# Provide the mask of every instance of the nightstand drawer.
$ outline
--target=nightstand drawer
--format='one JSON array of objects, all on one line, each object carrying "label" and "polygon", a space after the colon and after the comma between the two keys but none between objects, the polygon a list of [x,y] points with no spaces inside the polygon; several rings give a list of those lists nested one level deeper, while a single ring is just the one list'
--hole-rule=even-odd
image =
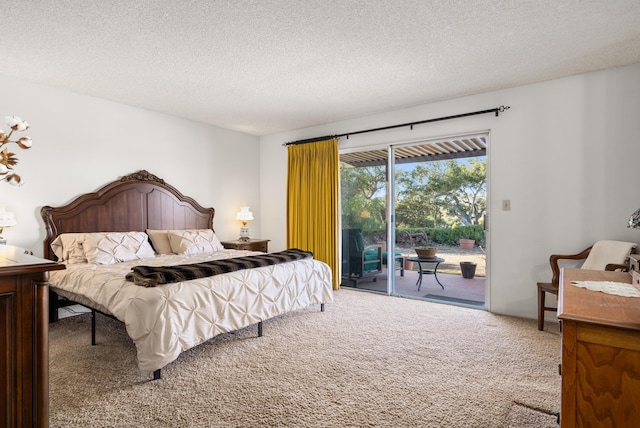
[{"label": "nightstand drawer", "polygon": [[252,239],[248,240],[243,240],[225,241],[221,242],[225,249],[229,249],[242,250],[255,251],[268,252],[268,244],[269,240],[257,239]]}]

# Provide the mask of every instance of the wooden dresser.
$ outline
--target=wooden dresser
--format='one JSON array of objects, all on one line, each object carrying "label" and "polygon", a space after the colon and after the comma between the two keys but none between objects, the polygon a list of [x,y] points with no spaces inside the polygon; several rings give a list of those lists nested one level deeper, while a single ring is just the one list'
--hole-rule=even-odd
[{"label": "wooden dresser", "polygon": [[640,427],[640,298],[623,297],[589,290],[571,285],[570,281],[607,281],[631,283],[630,273],[582,270],[564,268],[561,273],[558,308],[558,316],[562,324],[561,340],[562,344],[561,357],[562,392],[560,417],[561,427]]},{"label": "wooden dresser", "polygon": [[0,244],[0,340],[4,348],[0,352],[0,427],[45,427],[49,426],[48,339],[48,271],[64,269],[64,265],[30,255],[21,248]]}]

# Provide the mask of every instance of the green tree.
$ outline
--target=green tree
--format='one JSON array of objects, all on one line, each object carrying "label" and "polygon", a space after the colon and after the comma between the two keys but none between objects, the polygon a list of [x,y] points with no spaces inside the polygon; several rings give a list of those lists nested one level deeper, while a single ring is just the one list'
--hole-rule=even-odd
[{"label": "green tree", "polygon": [[430,184],[435,177],[443,177],[445,173],[443,162],[418,163],[413,169],[398,172],[396,178],[397,187],[396,208],[396,225],[401,228],[434,227],[445,225],[446,219],[443,217],[447,212],[439,193]]},{"label": "green tree", "polygon": [[448,227],[458,225],[469,225],[480,224],[486,210],[486,160],[482,159],[474,159],[464,162],[453,160],[427,162],[418,164],[412,169],[401,171],[397,174],[396,225],[401,228]]},{"label": "green tree", "polygon": [[385,216],[386,202],[383,191],[386,185],[386,168],[382,166],[377,166],[354,168],[343,164],[340,171],[341,177],[341,193],[342,223],[344,228],[360,228],[364,230],[383,230],[386,221]]},{"label": "green tree", "polygon": [[486,211],[486,159],[472,159],[465,163],[447,159],[444,174],[431,177],[428,187],[442,199],[450,216],[455,217],[461,225],[473,225],[480,224]]},{"label": "green tree", "polygon": [[[486,161],[484,157],[463,162],[454,160],[424,162],[416,164],[413,168],[396,170],[396,227],[401,228],[437,228],[480,224],[486,210]],[[386,220],[385,215],[386,202],[384,196],[386,174],[384,166],[354,168],[343,165],[341,169],[342,191],[342,217],[343,227],[357,227],[367,231],[375,231],[384,230]]]}]

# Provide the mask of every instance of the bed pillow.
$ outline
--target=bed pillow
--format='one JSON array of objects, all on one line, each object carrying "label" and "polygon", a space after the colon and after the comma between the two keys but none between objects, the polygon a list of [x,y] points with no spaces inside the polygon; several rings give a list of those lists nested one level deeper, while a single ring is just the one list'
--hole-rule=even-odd
[{"label": "bed pillow", "polygon": [[51,244],[51,247],[54,253],[58,257],[58,261],[70,264],[74,264],[87,263],[82,243],[86,234],[87,233],[64,233],[57,236]]},{"label": "bed pillow", "polygon": [[171,248],[174,253],[182,255],[191,255],[216,252],[224,249],[219,239],[211,229],[193,229],[191,230],[172,230],[168,232]]},{"label": "bed pillow", "polygon": [[170,243],[168,234],[169,230],[151,230],[147,229],[146,232],[150,239],[151,243],[157,254],[172,254],[173,252]]},{"label": "bed pillow", "polygon": [[97,264],[111,264],[139,259],[150,258],[155,256],[154,251],[149,242],[147,234],[143,232],[106,232],[104,233],[87,233],[84,238],[83,246],[86,259],[88,263]]}]

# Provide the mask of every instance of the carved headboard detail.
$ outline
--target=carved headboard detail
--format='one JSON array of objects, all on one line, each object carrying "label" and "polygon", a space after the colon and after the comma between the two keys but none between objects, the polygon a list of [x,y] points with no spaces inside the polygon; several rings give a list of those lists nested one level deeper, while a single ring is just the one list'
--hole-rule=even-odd
[{"label": "carved headboard detail", "polygon": [[213,220],[215,212],[214,208],[204,208],[193,199],[186,196],[160,178],[142,169],[104,186],[96,192],[81,195],[68,204],[60,207],[44,206],[40,211],[45,225],[46,233],[44,244],[44,257],[53,260],[57,260],[51,249],[51,243],[59,234],[77,232],[109,232],[144,231],[148,229],[196,229],[213,228]]}]

